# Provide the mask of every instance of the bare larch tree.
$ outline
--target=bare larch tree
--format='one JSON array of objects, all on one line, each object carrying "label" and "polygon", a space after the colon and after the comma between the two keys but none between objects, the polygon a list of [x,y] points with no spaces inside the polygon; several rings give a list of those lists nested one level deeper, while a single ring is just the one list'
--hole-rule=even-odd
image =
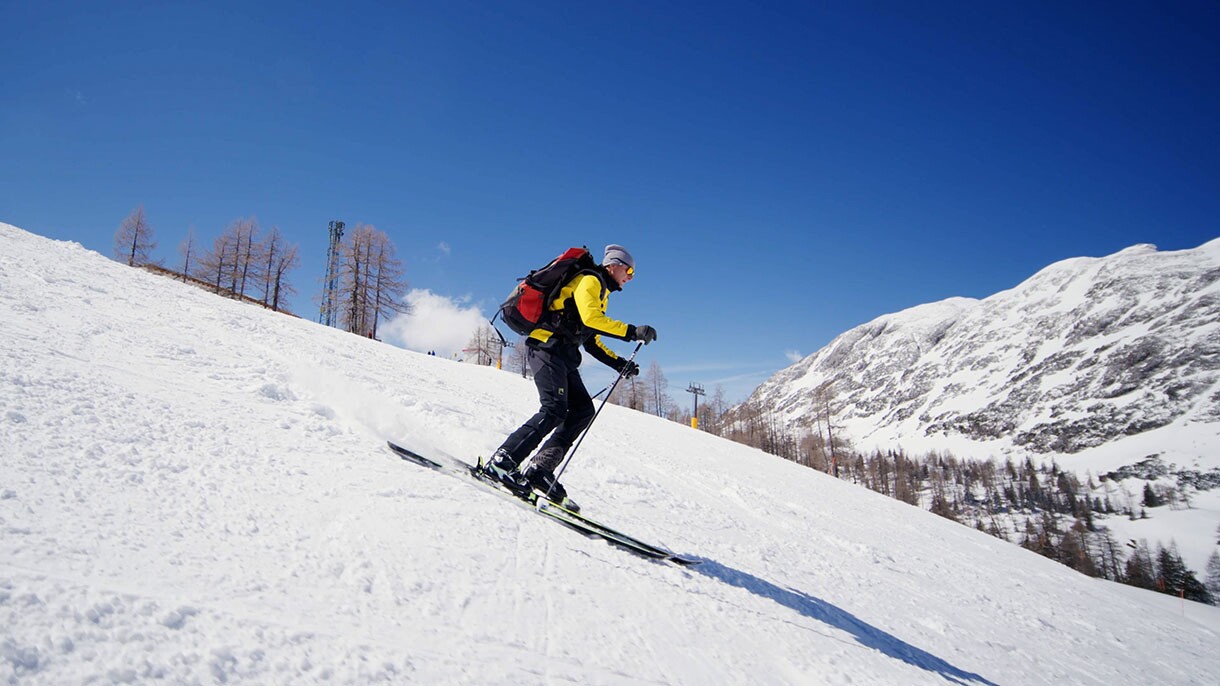
[{"label": "bare larch tree", "polygon": [[183,257],[183,265],[180,273],[185,277],[191,275],[192,262],[192,258],[198,259],[197,255],[195,255],[196,243],[194,227],[192,226],[188,231],[186,239],[179,245],[179,252]]},{"label": "bare larch tree", "polygon": [[673,405],[673,401],[668,395],[668,382],[658,362],[653,361],[641,377],[647,390],[645,397],[645,407],[647,411],[660,417],[665,417]]},{"label": "bare larch tree", "polygon": [[262,301],[263,305],[277,311],[279,310],[283,299],[295,291],[286,278],[287,273],[298,265],[298,246],[286,244],[278,226],[273,226],[269,234],[263,242],[259,254],[261,255],[259,272],[263,292]]},{"label": "bare larch tree", "polygon": [[261,245],[256,237],[258,229],[256,219],[235,219],[215,241],[212,250],[200,260],[198,278],[212,283],[217,293],[226,292],[233,298],[244,297],[248,282],[257,281],[261,262]]},{"label": "bare larch tree", "polygon": [[407,312],[408,306],[400,299],[408,284],[402,279],[403,265],[396,257],[394,247],[387,235],[370,225],[358,224],[342,247],[340,267],[340,302],[344,303],[339,320],[349,332],[376,339],[379,321],[393,313]]},{"label": "bare larch tree", "polygon": [[115,250],[116,258],[125,262],[130,266],[138,266],[149,262],[150,253],[156,246],[153,236],[153,230],[146,217],[144,207],[141,205],[134,210],[120,225],[115,234]]},{"label": "bare larch tree", "polygon": [[464,351],[468,361],[473,361],[477,364],[487,366],[503,364],[503,351],[504,347],[500,336],[490,324],[483,324],[473,334]]}]

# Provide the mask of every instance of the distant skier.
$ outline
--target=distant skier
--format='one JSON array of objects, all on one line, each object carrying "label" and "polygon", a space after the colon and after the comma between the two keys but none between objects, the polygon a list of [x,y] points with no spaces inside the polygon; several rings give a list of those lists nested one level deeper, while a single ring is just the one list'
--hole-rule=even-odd
[{"label": "distant skier", "polygon": [[[541,406],[537,413],[510,435],[482,467],[483,473],[517,492],[527,492],[530,488],[549,493],[552,500],[574,511],[580,509],[567,497],[566,490],[555,479],[554,472],[571,446],[595,415],[594,404],[580,376],[581,346],[595,358],[628,378],[639,374],[639,365],[617,355],[601,342],[601,335],[647,344],[658,338],[655,329],[648,325],[629,325],[606,316],[609,291],[619,291],[634,275],[634,260],[624,247],[612,244],[606,247],[602,264],[576,274],[546,306],[546,313],[526,339],[527,362],[533,372]],[[550,438],[525,465],[525,459],[549,434]]]}]

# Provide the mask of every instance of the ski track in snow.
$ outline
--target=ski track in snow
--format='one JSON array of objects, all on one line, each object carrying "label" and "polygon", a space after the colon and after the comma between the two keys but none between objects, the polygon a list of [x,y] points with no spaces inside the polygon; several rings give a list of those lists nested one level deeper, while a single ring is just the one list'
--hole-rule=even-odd
[{"label": "ski track in snow", "polygon": [[75,244],[53,242],[0,223],[0,681],[15,683],[374,683],[1215,684],[1220,611],[1088,578],[1001,541],[777,458],[621,408],[607,407],[563,481],[591,515],[639,537],[706,560],[689,569],[645,560],[518,509],[498,495],[401,461],[382,447],[385,439],[469,458],[487,453],[535,408],[533,385],[511,374],[419,355],[228,300],[112,262]]}]

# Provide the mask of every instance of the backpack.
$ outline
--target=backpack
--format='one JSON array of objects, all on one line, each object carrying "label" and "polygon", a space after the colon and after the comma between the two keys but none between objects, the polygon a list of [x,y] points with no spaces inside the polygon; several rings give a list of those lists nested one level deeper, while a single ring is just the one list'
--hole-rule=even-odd
[{"label": "backpack", "polygon": [[547,312],[547,306],[556,296],[561,288],[580,272],[594,271],[597,265],[587,248],[570,248],[543,267],[532,271],[522,279],[500,306],[498,316],[517,334],[527,336],[539,326]]}]

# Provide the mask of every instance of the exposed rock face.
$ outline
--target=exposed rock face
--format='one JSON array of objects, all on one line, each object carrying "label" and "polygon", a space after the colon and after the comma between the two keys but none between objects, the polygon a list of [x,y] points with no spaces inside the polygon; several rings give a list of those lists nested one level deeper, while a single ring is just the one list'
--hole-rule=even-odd
[{"label": "exposed rock face", "polygon": [[[813,416],[818,388],[831,381],[830,407],[833,420],[858,447],[908,447],[924,451],[942,444],[957,453],[974,451],[978,457],[1004,452],[1071,455],[1166,426],[1208,425],[1220,430],[1220,242],[1219,238],[1191,251],[1157,252],[1154,246],[1138,245],[1104,258],[1075,258],[1051,265],[1015,288],[981,300],[955,298],[884,316],[844,333],[821,350],[771,377],[750,398],[797,422]],[[1220,445],[1198,445],[1198,450],[1220,464]]]}]

